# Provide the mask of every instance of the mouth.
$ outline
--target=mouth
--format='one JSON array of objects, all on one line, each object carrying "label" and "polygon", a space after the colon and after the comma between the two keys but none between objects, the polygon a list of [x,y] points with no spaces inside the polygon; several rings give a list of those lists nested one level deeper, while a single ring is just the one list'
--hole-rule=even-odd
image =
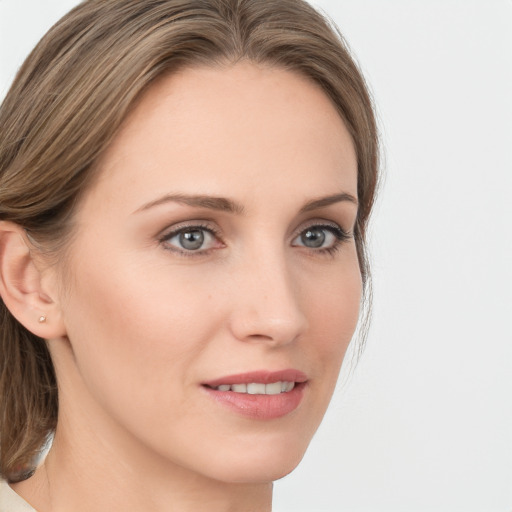
[{"label": "mouth", "polygon": [[305,374],[297,370],[286,370],[275,372],[261,371],[235,375],[224,377],[202,384],[203,390],[217,403],[239,414],[253,419],[268,420],[286,416],[298,408],[302,401],[308,380]]},{"label": "mouth", "polygon": [[227,392],[230,391],[236,393],[255,395],[276,395],[292,391],[295,387],[296,383],[292,381],[279,381],[267,384],[254,382],[255,383],[228,384],[224,384],[211,388],[217,391]]}]

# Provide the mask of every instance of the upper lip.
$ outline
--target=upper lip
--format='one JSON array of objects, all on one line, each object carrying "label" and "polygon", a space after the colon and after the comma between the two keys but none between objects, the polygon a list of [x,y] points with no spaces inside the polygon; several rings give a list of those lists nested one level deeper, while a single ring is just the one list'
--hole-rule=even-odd
[{"label": "upper lip", "polygon": [[204,383],[202,384],[211,387],[217,387],[221,385],[232,384],[236,384],[261,383],[266,384],[278,382],[306,382],[308,379],[307,375],[303,372],[295,369],[284,369],[286,370],[273,371],[261,370],[225,376]]}]

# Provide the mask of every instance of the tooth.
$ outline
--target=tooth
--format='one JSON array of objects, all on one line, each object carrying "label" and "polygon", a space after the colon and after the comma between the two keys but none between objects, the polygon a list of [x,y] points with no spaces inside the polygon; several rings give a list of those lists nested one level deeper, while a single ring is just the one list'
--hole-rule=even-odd
[{"label": "tooth", "polygon": [[275,382],[277,383],[272,383],[266,384],[265,389],[265,393],[268,395],[273,395],[280,394],[282,391],[282,382]]},{"label": "tooth", "polygon": [[265,394],[265,384],[259,383],[249,383],[251,384],[247,384],[247,393],[250,394]]},{"label": "tooth", "polygon": [[235,384],[231,385],[231,390],[235,392],[242,393],[247,393],[247,385],[245,384]]},{"label": "tooth", "polygon": [[287,390],[287,386],[289,383],[284,381],[282,382],[281,383],[281,392],[286,392]]},{"label": "tooth", "polygon": [[287,382],[285,392],[288,392],[294,389],[295,385],[295,382]]},{"label": "tooth", "polygon": [[222,391],[230,391],[231,389],[231,385],[227,385],[227,384],[225,385],[219,385],[217,388],[217,390]]}]

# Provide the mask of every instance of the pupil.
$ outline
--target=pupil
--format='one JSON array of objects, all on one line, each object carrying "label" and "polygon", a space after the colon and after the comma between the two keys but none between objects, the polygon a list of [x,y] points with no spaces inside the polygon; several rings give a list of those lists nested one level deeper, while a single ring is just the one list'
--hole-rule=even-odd
[{"label": "pupil", "polygon": [[184,232],[180,234],[180,243],[183,248],[190,250],[197,250],[203,245],[204,241],[204,233],[199,230]]},{"label": "pupil", "polygon": [[308,230],[302,234],[301,238],[304,245],[308,247],[316,248],[322,246],[325,241],[326,236],[323,230],[319,228],[308,229]]}]

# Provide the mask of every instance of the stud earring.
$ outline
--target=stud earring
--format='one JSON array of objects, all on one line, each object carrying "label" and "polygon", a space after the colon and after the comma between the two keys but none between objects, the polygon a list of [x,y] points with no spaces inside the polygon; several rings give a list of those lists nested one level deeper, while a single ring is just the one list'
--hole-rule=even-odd
[{"label": "stud earring", "polygon": [[43,323],[46,322],[46,316],[43,315],[39,317],[39,323]]}]

